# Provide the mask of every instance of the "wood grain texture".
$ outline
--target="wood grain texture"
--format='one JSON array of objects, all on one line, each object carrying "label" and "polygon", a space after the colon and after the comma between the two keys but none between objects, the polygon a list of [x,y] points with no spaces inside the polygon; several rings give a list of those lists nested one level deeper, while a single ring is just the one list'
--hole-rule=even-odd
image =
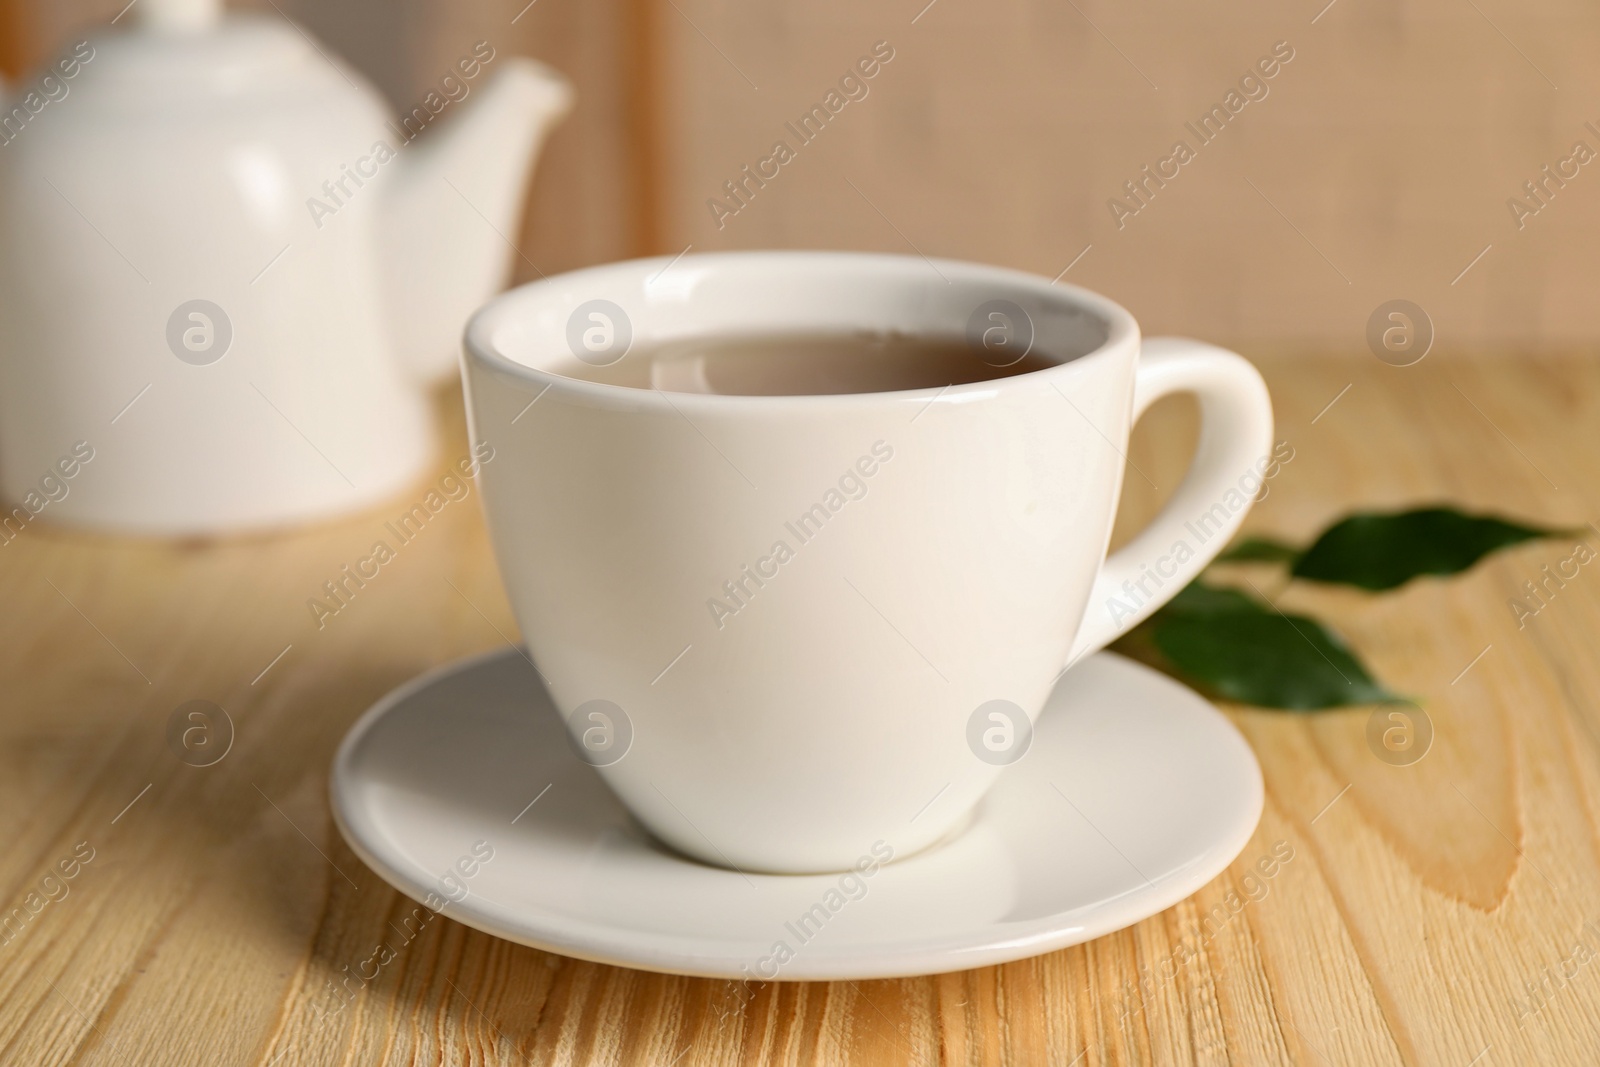
[{"label": "wood grain texture", "polygon": [[[305,603],[427,487],[422,483],[388,505],[346,521],[282,535],[179,544],[111,539],[31,525],[0,551],[0,826],[0,906],[20,909],[81,842],[94,857],[0,947],[0,1062],[24,1064],[1044,1064],[1506,1064],[1591,1062],[1600,1021],[1600,571],[1585,568],[1520,629],[1506,602],[1572,546],[1556,540],[1520,545],[1453,581],[1422,580],[1386,596],[1288,585],[1265,569],[1239,572],[1284,606],[1331,619],[1393,687],[1417,697],[1436,730],[1432,750],[1413,766],[1389,766],[1367,746],[1368,709],[1306,715],[1228,708],[1265,768],[1268,803],[1259,829],[1231,869],[1181,905],[1111,937],[1006,966],[912,980],[762,985],[747,1003],[732,983],[651,975],[572,960],[500,941],[440,917],[340,1011],[330,1011],[325,986],[370,954],[408,905],[353,855],[331,825],[325,780],[342,733],[380,695],[426,668],[516,638],[474,497],[450,505],[320,631]],[[1362,359],[1264,360],[1284,438],[1296,451],[1248,522],[1252,531],[1300,539],[1348,508],[1443,500],[1576,526],[1600,514],[1600,360],[1480,362],[1441,351],[1409,369]],[[1136,526],[1175,482],[1194,432],[1192,413],[1167,403],[1142,422],[1130,455],[1154,485],[1130,477],[1121,523]],[[191,698],[222,704],[237,730],[226,758],[207,768],[180,763],[165,741],[169,715]],[[466,453],[457,394],[444,394],[448,461]],[[1252,870],[1275,847],[1293,854],[1268,880]]]}]

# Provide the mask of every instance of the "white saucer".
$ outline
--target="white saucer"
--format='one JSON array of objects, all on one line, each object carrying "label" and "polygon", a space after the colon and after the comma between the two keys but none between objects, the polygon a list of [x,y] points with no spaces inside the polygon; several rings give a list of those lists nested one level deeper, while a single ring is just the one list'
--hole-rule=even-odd
[{"label": "white saucer", "polygon": [[[1085,660],[1062,680],[1037,723],[1032,748],[999,781],[960,835],[933,849],[887,865],[842,893],[839,876],[746,875],[700,864],[664,849],[638,828],[592,768],[573,755],[562,723],[530,666],[515,650],[444,666],[388,694],[353,726],[334,762],[331,795],[336,820],[352,848],[383,878],[419,902],[467,893],[441,913],[491,934],[565,955],[653,971],[715,977],[813,980],[882,978],[945,972],[1005,962],[1073,945],[1131,925],[1186,898],[1222,871],[1248,842],[1263,807],[1262,777],[1253,753],[1233,726],[1203,699],[1154,671],[1105,652]],[[454,887],[440,880],[459,865]]]}]

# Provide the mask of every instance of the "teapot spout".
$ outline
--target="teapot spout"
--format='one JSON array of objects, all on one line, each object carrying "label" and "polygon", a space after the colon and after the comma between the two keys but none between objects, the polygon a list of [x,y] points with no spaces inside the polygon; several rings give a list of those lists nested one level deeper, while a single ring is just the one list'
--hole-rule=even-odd
[{"label": "teapot spout", "polygon": [[[386,189],[379,229],[387,300],[399,357],[412,374],[429,383],[455,375],[463,324],[474,310],[506,284],[516,255],[514,244],[526,185],[547,132],[572,108],[573,92],[565,78],[544,65],[521,57],[508,59],[461,104],[461,112],[400,150],[401,164]],[[407,123],[395,130],[408,139],[412,134]]]}]

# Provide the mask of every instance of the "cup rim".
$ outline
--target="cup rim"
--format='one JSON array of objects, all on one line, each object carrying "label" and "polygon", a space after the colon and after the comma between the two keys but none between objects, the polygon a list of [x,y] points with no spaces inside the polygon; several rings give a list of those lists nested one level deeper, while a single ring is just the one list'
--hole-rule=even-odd
[{"label": "cup rim", "polygon": [[[633,406],[657,395],[670,396],[675,407],[711,409],[859,403],[959,401],[992,394],[995,390],[1078,373],[1111,359],[1131,345],[1136,348],[1141,332],[1132,314],[1111,299],[1087,289],[1023,271],[968,261],[886,253],[812,250],[752,250],[635,258],[551,275],[500,293],[473,313],[464,328],[462,349],[463,374],[473,361],[541,391],[552,390],[606,406]],[[759,266],[797,269],[816,274],[840,268],[875,269],[897,276],[930,269],[1068,305],[1098,317],[1106,328],[1106,337],[1098,346],[1072,358],[1035,371],[939,387],[824,394],[747,395],[686,392],[600,382],[570,376],[519,361],[499,350],[494,334],[554,291],[576,285],[595,293],[616,292],[620,285],[660,276],[670,269],[686,265],[734,272]]]}]

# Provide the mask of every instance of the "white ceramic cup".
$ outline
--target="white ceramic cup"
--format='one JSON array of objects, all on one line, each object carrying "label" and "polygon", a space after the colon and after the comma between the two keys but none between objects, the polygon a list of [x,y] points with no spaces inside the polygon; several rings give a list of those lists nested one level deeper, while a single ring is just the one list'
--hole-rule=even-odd
[{"label": "white ceramic cup", "polygon": [[[1015,271],[943,260],[847,253],[755,252],[627,262],[555,276],[497,297],[468,323],[463,365],[472,438],[497,455],[481,476],[492,541],[527,648],[583,753],[642,824],[669,846],[714,865],[773,872],[826,872],[927,847],[958,828],[1008,761],[1025,757],[1033,719],[1066,665],[1112,640],[1192,580],[1237,530],[1268,461],[1273,421],[1262,378],[1244,358],[1192,340],[1142,340],[1131,314],[1102,296]],[[1044,370],[936,389],[815,396],[733,396],[626,387],[566,377],[551,368],[640,355],[661,341],[864,331],[981,338],[993,327],[999,340],[1063,361]],[[1204,422],[1190,472],[1154,522],[1107,559],[1131,424],[1160,396],[1196,393]]]}]

